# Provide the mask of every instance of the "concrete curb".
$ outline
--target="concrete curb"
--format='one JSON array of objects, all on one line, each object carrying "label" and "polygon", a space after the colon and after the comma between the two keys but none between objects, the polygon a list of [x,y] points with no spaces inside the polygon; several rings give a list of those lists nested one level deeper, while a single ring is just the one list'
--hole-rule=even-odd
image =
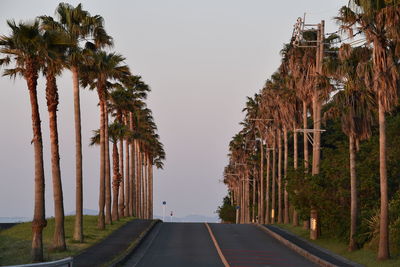
[{"label": "concrete curb", "polygon": [[115,258],[111,261],[104,265],[105,266],[110,266],[114,267],[122,265],[127,259],[142,242],[149,234],[157,224],[161,222],[161,220],[154,220],[150,225],[125,251],[122,252]]},{"label": "concrete curb", "polygon": [[[319,257],[307,251],[293,243],[283,237],[260,224],[255,224],[258,228],[265,232],[283,244],[294,251],[311,261],[321,266],[326,267],[339,267],[336,265],[326,261]],[[354,266],[363,266],[358,264],[354,264]],[[346,261],[350,263],[347,259]]]}]

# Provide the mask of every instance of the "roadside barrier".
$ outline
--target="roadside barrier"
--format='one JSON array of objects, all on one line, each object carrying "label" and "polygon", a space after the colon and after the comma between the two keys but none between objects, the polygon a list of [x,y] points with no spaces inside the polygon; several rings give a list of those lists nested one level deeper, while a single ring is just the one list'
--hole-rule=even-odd
[{"label": "roadside barrier", "polygon": [[65,259],[49,262],[36,263],[20,265],[4,266],[7,267],[73,267],[73,258],[71,257]]}]

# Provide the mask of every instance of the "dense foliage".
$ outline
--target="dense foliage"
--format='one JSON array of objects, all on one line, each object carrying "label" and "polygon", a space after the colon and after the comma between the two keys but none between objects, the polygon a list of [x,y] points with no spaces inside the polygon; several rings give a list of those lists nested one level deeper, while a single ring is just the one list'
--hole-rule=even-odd
[{"label": "dense foliage", "polygon": [[[321,169],[321,174],[314,176],[305,174],[303,169],[294,170],[290,167],[287,178],[289,195],[291,202],[299,212],[305,220],[309,215],[309,209],[311,205],[316,206],[320,212],[321,230],[324,235],[331,235],[345,240],[348,236],[350,220],[350,197],[348,140],[342,132],[339,120],[328,120],[325,124],[326,131],[323,135]],[[357,154],[356,166],[359,177],[359,200],[360,210],[359,219],[360,227],[357,236],[357,243],[361,246],[370,241],[376,245],[377,225],[371,223],[379,214],[379,175],[379,136],[375,134],[371,139],[361,142]],[[388,139],[388,172],[390,208],[390,228],[393,233],[392,250],[398,252],[399,241],[398,237],[400,208],[399,202],[400,176],[400,165],[398,160],[400,156],[400,140],[396,138],[400,130],[400,113],[397,109],[388,119],[387,129]],[[378,131],[376,125],[372,131]]]},{"label": "dense foliage", "polygon": [[235,219],[236,213],[235,207],[232,204],[230,196],[229,195],[224,197],[222,206],[219,206],[216,212],[217,212],[218,215],[222,222],[227,223],[235,223]]}]

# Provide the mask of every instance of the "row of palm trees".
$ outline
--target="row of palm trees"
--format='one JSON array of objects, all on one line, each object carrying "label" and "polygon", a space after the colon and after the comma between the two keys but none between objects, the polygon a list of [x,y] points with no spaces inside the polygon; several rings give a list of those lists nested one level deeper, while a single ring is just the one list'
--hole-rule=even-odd
[{"label": "row of palm trees", "polygon": [[[304,32],[300,47],[292,42],[282,49],[282,62],[279,68],[253,98],[248,98],[245,109],[246,115],[242,123],[243,128],[232,140],[229,145],[229,162],[224,171],[224,181],[232,194],[235,205],[239,206],[237,222],[248,223],[257,219],[261,223],[288,223],[291,217],[294,225],[298,225],[298,215],[295,208],[289,215],[290,208],[286,182],[289,148],[293,153],[293,170],[299,169],[298,146],[298,133],[303,134],[303,150],[302,171],[308,174],[312,162],[312,175],[318,175],[319,169],[321,122],[326,118],[336,117],[341,119],[343,133],[348,137],[349,143],[350,184],[351,192],[349,251],[357,249],[355,237],[359,224],[358,217],[357,178],[355,160],[360,141],[368,139],[372,134],[371,128],[375,115],[379,121],[380,201],[380,219],[378,259],[384,260],[389,258],[388,205],[388,185],[386,161],[386,143],[385,120],[386,113],[398,105],[399,79],[398,64],[400,57],[400,1],[362,1],[350,0],[348,5],[342,7],[336,20],[341,25],[340,30],[351,38],[356,30],[360,32],[365,43],[357,47],[342,43],[335,33],[327,37],[319,35],[312,31]],[[310,238],[317,238],[320,229],[317,206],[310,203],[310,220],[303,223],[310,228]],[[289,131],[293,139],[293,147],[288,146]],[[312,143],[312,160],[310,160],[309,143]],[[315,48],[315,43],[323,43],[319,48]],[[310,119],[314,125],[309,125]]]},{"label": "row of palm trees", "polygon": [[[43,261],[43,251],[42,232],[46,224],[45,214],[43,144],[37,92],[37,82],[41,72],[46,80],[46,96],[49,119],[51,154],[51,163],[54,198],[55,226],[52,250],[66,250],[64,226],[64,211],[57,120],[57,113],[59,101],[57,83],[57,78],[66,68],[72,72],[73,84],[75,126],[76,170],[76,212],[73,239],[79,242],[84,242],[83,223],[83,192],[80,88],[96,89],[99,98],[100,118],[100,128],[93,133],[92,144],[100,144],[100,182],[98,228],[103,229],[121,216],[135,216],[141,218],[152,218],[153,186],[153,167],[162,168],[165,153],[157,132],[157,128],[150,110],[144,102],[149,91],[148,85],[142,81],[141,77],[131,74],[129,67],[124,63],[125,58],[119,54],[105,50],[112,47],[113,39],[105,30],[103,17],[97,15],[93,16],[82,8],[81,4],[74,6],[61,2],[56,9],[56,18],[45,16],[37,17],[33,22],[17,23],[12,20],[6,21],[12,33],[0,37],[0,52],[3,56],[0,60],[0,66],[5,66],[3,75],[13,77],[20,76],[26,79],[31,105],[35,169],[35,193],[34,214],[32,224],[32,261]],[[110,161],[110,141],[112,145],[112,165]]]}]

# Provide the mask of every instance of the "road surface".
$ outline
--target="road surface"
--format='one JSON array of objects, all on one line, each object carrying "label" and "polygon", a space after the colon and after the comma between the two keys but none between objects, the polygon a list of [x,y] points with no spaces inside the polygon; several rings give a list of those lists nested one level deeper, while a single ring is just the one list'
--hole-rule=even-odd
[{"label": "road surface", "polygon": [[[208,230],[204,223],[160,223],[152,232],[127,261],[125,265],[127,267],[137,266],[144,267],[148,266],[153,267],[163,267],[168,266],[181,267],[224,266],[220,256]],[[305,266],[310,267],[317,266],[283,245],[255,226],[251,225],[221,224],[209,224],[212,234],[213,234],[223,256],[231,267],[247,266],[251,267],[256,266],[280,266],[285,267],[294,266],[298,267]]]}]

